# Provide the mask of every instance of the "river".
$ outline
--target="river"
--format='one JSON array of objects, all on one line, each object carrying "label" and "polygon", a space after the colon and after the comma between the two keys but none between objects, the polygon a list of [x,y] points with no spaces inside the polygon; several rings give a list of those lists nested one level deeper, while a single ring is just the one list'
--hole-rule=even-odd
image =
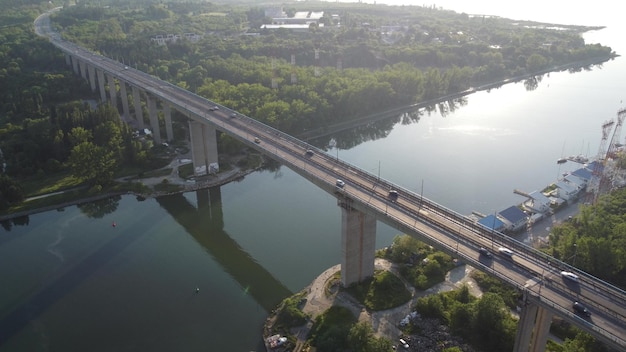
[{"label": "river", "polygon": [[[274,171],[259,171],[224,186],[206,191],[143,201],[129,196],[32,215],[4,224],[0,237],[0,351],[261,351],[261,328],[269,310],[288,294],[301,290],[317,275],[340,261],[340,212],[334,198],[283,166]],[[579,166],[571,163],[555,164],[561,156],[584,154],[596,156],[601,140],[601,123],[615,117],[626,91],[626,60],[620,57],[588,70],[552,73],[542,77],[531,91],[521,82],[467,96],[463,100],[400,117],[332,136],[338,147],[328,147],[329,138],[314,142],[329,153],[406,187],[465,215],[473,211],[491,213],[523,201],[512,189],[539,190],[565,172]],[[586,35],[586,39],[611,46],[621,54],[620,27],[611,27]],[[387,246],[398,233],[384,224],[377,224],[377,246]]]}]

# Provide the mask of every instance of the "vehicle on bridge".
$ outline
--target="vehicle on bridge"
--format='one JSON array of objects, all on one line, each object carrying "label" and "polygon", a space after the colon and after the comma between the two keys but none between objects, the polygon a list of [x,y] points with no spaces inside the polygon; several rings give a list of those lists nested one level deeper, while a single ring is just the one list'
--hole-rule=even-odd
[{"label": "vehicle on bridge", "polygon": [[305,153],[305,155],[310,157],[314,155],[314,151],[311,149],[307,149]]},{"label": "vehicle on bridge", "polygon": [[388,198],[391,200],[389,201],[396,202],[398,199],[399,195],[397,191],[392,189],[388,193]]},{"label": "vehicle on bridge", "polygon": [[345,184],[344,180],[338,179],[336,181],[336,186],[339,188],[344,188]]},{"label": "vehicle on bridge", "polygon": [[498,250],[499,253],[504,256],[510,259],[511,259],[514,253],[513,251],[509,249],[504,247],[500,247]]},{"label": "vehicle on bridge", "polygon": [[589,317],[591,316],[591,312],[582,304],[577,301],[573,303],[573,308],[576,313],[585,317]]},{"label": "vehicle on bridge", "polygon": [[575,274],[571,272],[565,271],[563,271],[560,273],[563,278],[569,280],[573,282],[578,282],[579,278],[578,275]]},{"label": "vehicle on bridge", "polygon": [[493,256],[491,252],[485,248],[483,247],[482,246],[479,250],[480,255],[481,255],[487,258],[492,258]]},{"label": "vehicle on bridge", "polygon": [[254,142],[258,144],[262,143],[261,142],[261,140],[257,137],[255,137]]}]

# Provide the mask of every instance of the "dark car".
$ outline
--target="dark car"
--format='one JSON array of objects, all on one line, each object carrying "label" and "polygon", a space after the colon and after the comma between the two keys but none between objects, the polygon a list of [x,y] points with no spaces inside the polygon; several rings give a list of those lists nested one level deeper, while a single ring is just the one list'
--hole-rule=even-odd
[{"label": "dark car", "polygon": [[307,151],[306,149],[305,155],[310,157],[311,156],[315,155],[314,154],[314,151],[312,149],[308,149]]},{"label": "dark car", "polygon": [[399,196],[398,192],[395,190],[390,190],[388,193],[388,198],[393,202],[397,201]]},{"label": "dark car", "polygon": [[483,247],[482,246],[479,250],[480,255],[481,255],[488,258],[492,258],[492,253],[490,251]]},{"label": "dark car", "polygon": [[576,313],[580,315],[582,315],[586,317],[590,317],[591,316],[591,312],[582,304],[576,301],[576,302],[573,303],[573,308]]}]

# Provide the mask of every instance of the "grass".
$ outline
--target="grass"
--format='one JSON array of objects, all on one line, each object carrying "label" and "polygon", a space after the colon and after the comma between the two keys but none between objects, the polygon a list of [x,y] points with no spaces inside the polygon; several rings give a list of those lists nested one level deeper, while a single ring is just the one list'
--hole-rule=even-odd
[{"label": "grass", "polygon": [[47,174],[45,176],[29,178],[20,182],[21,185],[27,198],[56,192],[80,186],[81,182],[75,178],[68,172],[61,172],[63,173]]}]

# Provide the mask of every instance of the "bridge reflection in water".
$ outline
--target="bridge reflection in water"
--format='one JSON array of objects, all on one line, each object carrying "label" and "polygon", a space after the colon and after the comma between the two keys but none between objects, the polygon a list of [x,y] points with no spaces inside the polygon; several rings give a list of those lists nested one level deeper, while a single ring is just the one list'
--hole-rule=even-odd
[{"label": "bridge reflection in water", "polygon": [[224,226],[221,199],[221,191],[219,187],[212,188],[196,191],[197,201],[197,207],[190,203],[188,199],[182,194],[171,195],[157,198],[159,205],[169,213],[224,269],[235,280],[254,298],[256,302],[268,312],[272,311],[281,300],[293,294],[286,286],[260,265],[223,230]]}]

